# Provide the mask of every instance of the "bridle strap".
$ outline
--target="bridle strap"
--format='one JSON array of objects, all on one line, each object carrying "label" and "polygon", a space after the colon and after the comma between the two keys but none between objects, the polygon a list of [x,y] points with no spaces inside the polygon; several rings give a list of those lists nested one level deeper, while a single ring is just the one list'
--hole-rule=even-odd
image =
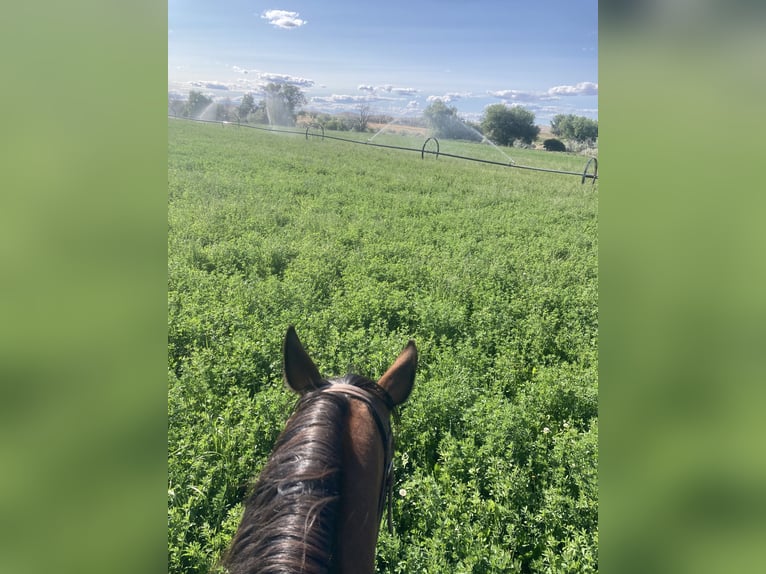
[{"label": "bridle strap", "polygon": [[[387,499],[388,503],[387,519],[389,534],[393,533],[392,521],[391,494],[393,486],[393,452],[394,448],[390,420],[390,414],[394,406],[384,389],[380,388],[385,395],[381,396],[357,386],[345,383],[334,383],[321,389],[321,392],[341,393],[352,399],[358,400],[366,405],[374,420],[383,444],[384,460],[384,474],[379,497],[378,520],[382,518],[384,506]],[[384,400],[384,396],[390,400]]]}]

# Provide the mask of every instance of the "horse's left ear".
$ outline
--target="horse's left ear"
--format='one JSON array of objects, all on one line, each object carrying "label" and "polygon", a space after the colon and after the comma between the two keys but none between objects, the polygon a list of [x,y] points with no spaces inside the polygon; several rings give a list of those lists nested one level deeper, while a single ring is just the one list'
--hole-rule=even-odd
[{"label": "horse's left ear", "polygon": [[410,340],[392,365],[380,379],[377,384],[387,391],[393,400],[394,405],[398,405],[406,401],[413,387],[418,357],[417,349],[414,341]]},{"label": "horse's left ear", "polygon": [[285,384],[292,390],[301,395],[320,386],[322,378],[317,368],[303,347],[293,326],[289,326],[283,345],[283,375]]}]

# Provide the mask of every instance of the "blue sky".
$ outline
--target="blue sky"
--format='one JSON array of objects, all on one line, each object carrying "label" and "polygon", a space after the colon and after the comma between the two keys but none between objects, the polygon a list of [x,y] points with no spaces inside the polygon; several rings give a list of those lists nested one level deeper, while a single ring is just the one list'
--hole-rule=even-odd
[{"label": "blue sky", "polygon": [[257,100],[263,86],[270,82],[287,82],[300,86],[308,99],[307,109],[330,112],[353,111],[366,104],[373,111],[398,116],[419,114],[435,97],[447,102],[467,119],[478,120],[487,104],[522,105],[536,114],[536,123],[546,126],[557,113],[572,113],[598,119],[598,33],[596,0],[459,1],[455,0],[386,0],[374,3],[361,0],[249,0],[168,0],[168,91],[185,98],[191,88],[217,98],[237,101],[244,93],[253,92]]}]

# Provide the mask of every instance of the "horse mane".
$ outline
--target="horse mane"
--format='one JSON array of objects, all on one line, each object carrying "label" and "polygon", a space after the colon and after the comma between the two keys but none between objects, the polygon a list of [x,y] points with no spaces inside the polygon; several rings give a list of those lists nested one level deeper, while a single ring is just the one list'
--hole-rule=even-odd
[{"label": "horse mane", "polygon": [[[332,564],[340,505],[343,446],[341,438],[349,412],[349,398],[340,393],[324,393],[317,390],[305,394],[298,401],[294,411],[276,442],[274,449],[246,501],[242,520],[221,562],[231,574],[301,573],[310,574],[328,574]],[[322,381],[321,388],[340,382],[357,386],[374,392],[380,388],[373,381],[358,375],[347,375],[340,378]]]}]

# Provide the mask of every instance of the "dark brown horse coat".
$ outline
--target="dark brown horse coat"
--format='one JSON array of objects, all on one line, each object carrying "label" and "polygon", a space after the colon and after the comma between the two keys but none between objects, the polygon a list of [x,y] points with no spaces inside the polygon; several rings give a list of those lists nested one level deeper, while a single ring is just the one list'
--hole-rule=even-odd
[{"label": "dark brown horse coat", "polygon": [[287,386],[302,395],[246,503],[242,520],[222,563],[231,574],[278,574],[370,573],[374,571],[375,546],[390,473],[393,453],[390,418],[393,408],[406,400],[412,390],[417,362],[417,350],[413,341],[409,342],[392,365],[376,383],[356,374],[337,379],[323,379],[292,328],[287,331],[283,347],[284,377]]}]

